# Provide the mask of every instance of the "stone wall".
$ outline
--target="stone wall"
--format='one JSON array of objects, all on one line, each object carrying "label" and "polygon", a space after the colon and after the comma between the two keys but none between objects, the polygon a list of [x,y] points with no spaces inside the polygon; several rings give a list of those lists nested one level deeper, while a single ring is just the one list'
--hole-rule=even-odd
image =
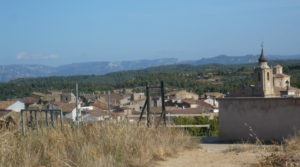
[{"label": "stone wall", "polygon": [[257,137],[261,140],[280,140],[294,134],[296,130],[300,130],[300,98],[252,98],[227,98],[219,99],[220,113],[220,138],[226,141],[235,140],[253,140]]}]

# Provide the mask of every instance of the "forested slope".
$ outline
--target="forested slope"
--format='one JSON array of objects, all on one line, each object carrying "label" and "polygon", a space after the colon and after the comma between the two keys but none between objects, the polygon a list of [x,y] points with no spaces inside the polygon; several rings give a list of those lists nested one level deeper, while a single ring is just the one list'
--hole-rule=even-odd
[{"label": "forested slope", "polygon": [[[239,86],[245,84],[253,84],[252,77],[253,68],[258,64],[254,63],[250,63],[248,64],[226,65],[220,64],[194,65],[172,65],[153,67],[141,70],[135,70],[109,73],[105,75],[89,75],[79,76],[57,77],[56,76],[50,77],[19,79],[4,83],[0,83],[0,98],[5,99],[18,98],[28,96],[33,91],[39,91],[44,92],[48,90],[53,90],[74,91],[75,83],[78,82],[80,87],[80,92],[90,92],[108,90],[127,88],[134,88],[139,89],[147,82],[152,84],[159,83],[160,80],[163,80],[168,88],[175,89],[185,89],[196,92],[200,94],[209,91],[217,91],[226,93]],[[280,64],[284,65],[284,71],[287,73],[292,75],[292,85],[300,87],[300,64],[299,60],[277,60],[270,62],[270,65]]]}]

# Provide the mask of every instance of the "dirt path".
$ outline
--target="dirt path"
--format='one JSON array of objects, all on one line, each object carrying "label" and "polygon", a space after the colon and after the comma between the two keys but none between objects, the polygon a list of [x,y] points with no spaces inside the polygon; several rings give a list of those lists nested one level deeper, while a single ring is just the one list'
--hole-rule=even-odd
[{"label": "dirt path", "polygon": [[166,160],[157,162],[156,167],[247,167],[252,166],[258,162],[263,156],[268,154],[264,148],[259,148],[255,145],[245,144],[200,144],[200,148],[192,150],[188,150],[180,153],[175,157],[169,158]]}]

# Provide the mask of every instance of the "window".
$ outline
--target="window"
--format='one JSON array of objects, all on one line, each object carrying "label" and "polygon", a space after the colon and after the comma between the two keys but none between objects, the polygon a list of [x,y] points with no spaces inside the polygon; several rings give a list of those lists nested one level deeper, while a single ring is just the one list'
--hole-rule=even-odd
[{"label": "window", "polygon": [[261,80],[260,73],[259,71],[258,73],[258,81],[260,81]]},{"label": "window", "polygon": [[269,72],[267,72],[267,80],[269,80],[270,79],[269,74]]}]

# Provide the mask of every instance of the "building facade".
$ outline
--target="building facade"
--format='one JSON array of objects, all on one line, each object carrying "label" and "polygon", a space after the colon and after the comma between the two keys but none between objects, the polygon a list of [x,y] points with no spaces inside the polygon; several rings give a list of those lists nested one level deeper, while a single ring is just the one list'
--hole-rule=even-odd
[{"label": "building facade", "polygon": [[290,86],[290,76],[283,73],[282,66],[278,65],[271,67],[269,66],[262,49],[258,62],[258,66],[254,71],[254,75],[255,85],[251,86],[245,86],[235,91],[230,95],[232,97],[219,98],[219,104],[220,138],[226,141],[231,140],[265,140],[269,141],[276,140],[281,140],[295,134],[296,132],[300,130],[300,120],[299,122],[300,112],[299,108],[300,106],[299,89]]},{"label": "building facade", "polygon": [[256,67],[254,71],[254,75],[255,85],[251,85],[249,86],[245,85],[241,88],[234,91],[230,93],[229,97],[278,97],[287,96],[300,97],[300,89],[296,88],[290,86],[290,76],[283,73],[283,68],[281,65],[277,65],[271,68],[268,64],[267,58],[265,57],[263,48],[262,48],[260,56],[258,60],[258,67]]}]

